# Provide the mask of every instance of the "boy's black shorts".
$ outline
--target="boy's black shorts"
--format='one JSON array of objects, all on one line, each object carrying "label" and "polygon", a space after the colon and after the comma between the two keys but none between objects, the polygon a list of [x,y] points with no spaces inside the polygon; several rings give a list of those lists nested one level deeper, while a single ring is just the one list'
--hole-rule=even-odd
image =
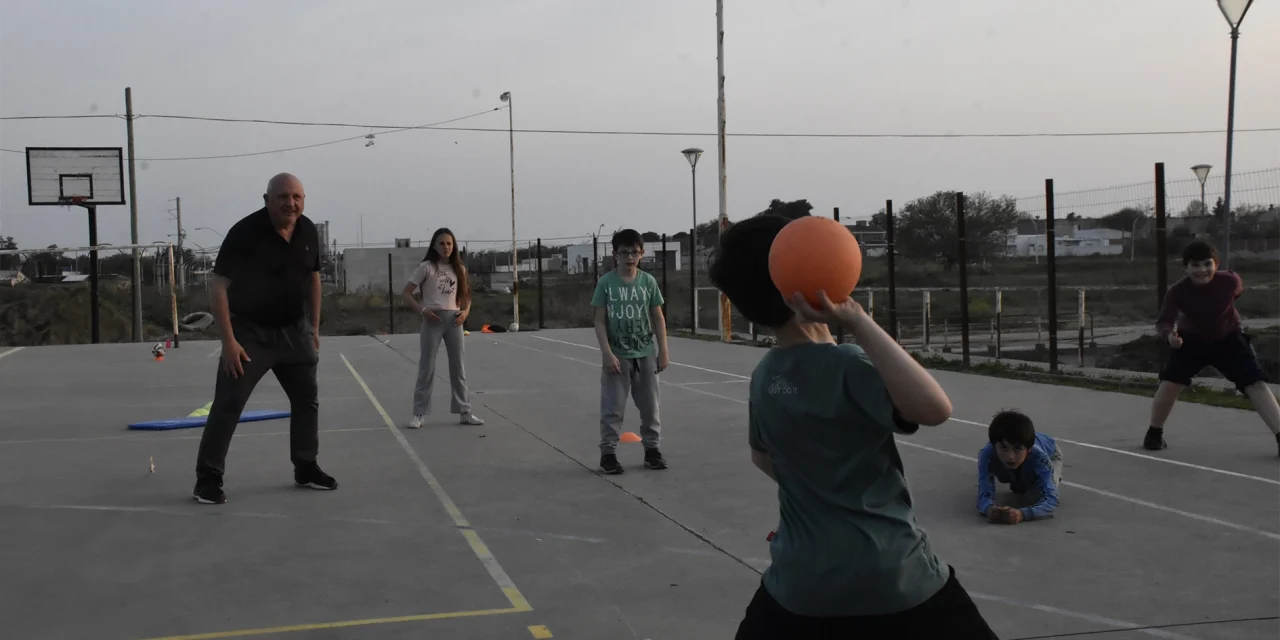
[{"label": "boy's black shorts", "polygon": [[873,616],[813,617],[796,615],[785,609],[760,585],[744,616],[734,640],[850,639],[937,640],[999,640],[956,578],[953,567],[948,567],[950,574],[946,583],[935,595],[916,607],[899,613]]},{"label": "boy's black shorts", "polygon": [[1182,347],[1171,350],[1171,354],[1158,379],[1189,387],[1194,379],[1204,367],[1211,366],[1237,387],[1242,392],[1249,386],[1261,381],[1267,381],[1267,376],[1261,368],[1249,336],[1242,331],[1238,330],[1218,342],[1209,342],[1184,338]]}]

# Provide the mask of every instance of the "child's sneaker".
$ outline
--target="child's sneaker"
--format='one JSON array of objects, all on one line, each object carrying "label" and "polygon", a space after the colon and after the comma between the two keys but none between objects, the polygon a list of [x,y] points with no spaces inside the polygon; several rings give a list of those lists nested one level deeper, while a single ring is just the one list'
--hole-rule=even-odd
[{"label": "child's sneaker", "polygon": [[649,469],[660,470],[667,469],[667,462],[658,449],[645,449],[644,460],[645,467]]},{"label": "child's sneaker", "polygon": [[1163,437],[1163,428],[1158,429],[1151,426],[1148,430],[1145,436],[1143,446],[1149,450],[1161,450],[1167,448],[1167,444]]},{"label": "child's sneaker", "polygon": [[483,425],[484,421],[470,413],[462,413],[460,420],[460,424],[465,425]]},{"label": "child's sneaker", "polygon": [[423,416],[419,416],[415,415],[407,424],[407,428],[414,429],[418,429],[422,428],[424,421]]},{"label": "child's sneaker", "polygon": [[624,469],[618,461],[615,454],[605,454],[601,456],[600,464],[600,468],[605,474],[612,475],[616,475],[624,473]]}]

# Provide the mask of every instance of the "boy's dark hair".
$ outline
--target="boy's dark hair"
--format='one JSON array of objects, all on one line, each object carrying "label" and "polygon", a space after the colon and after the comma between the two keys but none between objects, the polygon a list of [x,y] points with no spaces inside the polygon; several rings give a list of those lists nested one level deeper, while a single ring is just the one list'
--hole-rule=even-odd
[{"label": "boy's dark hair", "polygon": [[1029,449],[1034,445],[1036,432],[1032,421],[1027,415],[1015,410],[1004,410],[995,415],[989,426],[989,440],[993,445],[1003,441],[1013,445],[1020,445]]},{"label": "boy's dark hair", "polygon": [[774,284],[769,271],[768,256],[773,240],[790,220],[776,215],[753,216],[734,224],[724,233],[709,269],[710,277],[714,285],[724,293],[743,316],[753,323],[772,328],[783,326],[794,315]]},{"label": "boy's dark hair", "polygon": [[1207,260],[1211,259],[1218,263],[1219,257],[1215,246],[1206,241],[1202,240],[1195,240],[1186,246],[1182,253],[1182,260],[1184,267],[1191,262]]},{"label": "boy's dark hair", "polygon": [[636,247],[643,249],[644,244],[643,239],[640,233],[633,229],[624,229],[615,233],[612,238],[612,244],[614,253],[625,247]]}]

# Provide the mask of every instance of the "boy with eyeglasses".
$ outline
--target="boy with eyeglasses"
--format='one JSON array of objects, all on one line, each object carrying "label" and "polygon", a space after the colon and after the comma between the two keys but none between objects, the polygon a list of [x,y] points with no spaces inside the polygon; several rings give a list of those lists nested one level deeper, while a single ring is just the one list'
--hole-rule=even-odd
[{"label": "boy with eyeglasses", "polygon": [[600,469],[611,476],[625,472],[616,455],[627,400],[630,395],[640,414],[640,433],[644,450],[644,466],[657,471],[668,467],[660,451],[659,374],[669,365],[669,355],[665,322],[662,310],[664,299],[656,279],[652,275],[637,269],[644,252],[643,237],[634,229],[625,229],[614,234],[612,241],[616,266],[599,278],[592,300],[595,331],[602,358],[600,445],[601,452]]}]

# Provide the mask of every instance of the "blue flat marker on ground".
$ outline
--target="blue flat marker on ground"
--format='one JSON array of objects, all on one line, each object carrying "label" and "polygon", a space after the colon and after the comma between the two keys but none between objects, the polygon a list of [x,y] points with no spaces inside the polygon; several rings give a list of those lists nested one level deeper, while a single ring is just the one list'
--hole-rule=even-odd
[{"label": "blue flat marker on ground", "polygon": [[[165,430],[200,427],[205,426],[208,416],[196,416],[183,418],[141,422],[127,425],[129,430]],[[286,418],[290,417],[290,411],[268,410],[250,410],[242,413],[239,422],[250,422]]]}]

